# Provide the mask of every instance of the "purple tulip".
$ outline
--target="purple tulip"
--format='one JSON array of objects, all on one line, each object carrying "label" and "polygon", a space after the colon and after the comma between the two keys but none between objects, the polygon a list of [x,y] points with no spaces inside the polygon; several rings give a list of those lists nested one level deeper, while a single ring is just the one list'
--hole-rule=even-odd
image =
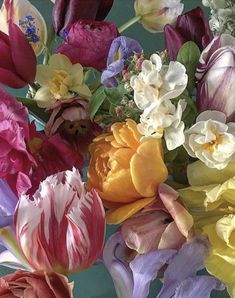
[{"label": "purple tulip", "polygon": [[202,112],[206,110],[216,110],[225,113],[227,117],[227,121],[235,121],[235,86],[234,82],[235,78],[235,38],[227,34],[222,34],[221,36],[215,37],[212,41],[201,54],[200,63],[197,70],[196,77],[198,81],[197,86],[197,103],[199,111]]},{"label": "purple tulip", "polygon": [[165,45],[169,55],[170,60],[176,60],[178,52],[180,48],[185,42],[190,41],[194,41],[198,46],[202,50],[208,45],[212,38],[212,34],[210,30],[208,21],[207,21],[203,11],[199,6],[183,15],[178,17],[175,26],[171,25],[166,25],[164,29],[164,33]]},{"label": "purple tulip", "polygon": [[209,298],[212,290],[224,290],[224,285],[214,277],[205,275],[196,276],[196,272],[204,267],[204,261],[208,253],[208,241],[204,238],[195,238],[191,241],[183,245],[179,251],[172,249],[160,249],[142,255],[138,255],[130,260],[130,253],[128,256],[126,247],[119,231],[111,236],[105,246],[103,256],[104,263],[113,279],[118,298],[145,298],[148,296],[150,284],[157,276],[160,270],[164,265],[168,265],[164,275],[164,283],[162,288],[157,297],[158,298],[167,298],[171,297],[178,298]]},{"label": "purple tulip", "polygon": [[9,36],[4,33],[0,31],[0,54],[1,58],[0,63],[0,83],[13,88],[21,88],[33,82],[35,78],[36,72],[36,57],[34,52],[31,46],[19,27],[14,24],[10,22],[9,27]]},{"label": "purple tulip", "polygon": [[76,22],[80,19],[85,19],[101,21],[106,17],[112,6],[114,0],[56,0],[53,10],[53,23],[55,31],[58,35],[59,32],[63,36],[64,29],[69,25],[71,25]]},{"label": "purple tulip", "polygon": [[128,58],[129,58],[135,53],[142,53],[143,50],[140,44],[135,40],[124,36],[120,36],[120,37],[115,38],[112,43],[110,48],[107,60],[107,67],[103,72],[101,77],[101,81],[104,86],[109,87],[113,87],[117,86],[117,82],[115,78],[116,75],[120,74],[123,69]]}]

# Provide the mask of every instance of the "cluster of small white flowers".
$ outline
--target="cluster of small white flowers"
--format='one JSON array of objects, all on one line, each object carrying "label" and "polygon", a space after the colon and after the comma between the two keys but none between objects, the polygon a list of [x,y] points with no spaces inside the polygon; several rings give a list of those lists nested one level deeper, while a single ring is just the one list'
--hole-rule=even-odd
[{"label": "cluster of small white flowers", "polygon": [[134,99],[136,104],[139,109],[143,110],[138,127],[139,131],[143,135],[142,140],[149,137],[160,138],[164,136],[168,150],[172,150],[180,146],[184,143],[184,124],[181,120],[182,114],[186,106],[184,100],[179,100],[177,107],[170,100],[179,96],[186,88],[188,80],[185,67],[180,63],[171,61],[169,65],[162,65],[162,61],[160,56],[154,53],[149,59],[142,62],[142,70],[138,76],[132,76],[130,82],[131,87],[134,89]]},{"label": "cluster of small white flowers", "polygon": [[213,31],[214,35],[219,35],[223,33],[232,34],[230,35],[235,36],[235,5],[234,0],[202,0],[203,5],[209,7],[211,11],[211,15],[209,24],[212,31]]}]

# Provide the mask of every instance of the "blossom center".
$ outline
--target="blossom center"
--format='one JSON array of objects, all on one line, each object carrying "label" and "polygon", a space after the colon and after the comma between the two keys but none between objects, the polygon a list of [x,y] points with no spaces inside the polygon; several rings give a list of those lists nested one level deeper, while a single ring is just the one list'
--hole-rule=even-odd
[{"label": "blossom center", "polygon": [[56,99],[63,98],[67,97],[65,98],[71,97],[71,95],[69,91],[70,89],[73,85],[73,80],[72,76],[65,71],[61,70],[54,70],[55,74],[53,78],[48,83],[50,91],[54,96]]},{"label": "blossom center", "polygon": [[220,144],[222,144],[222,140],[221,136],[217,133],[215,133],[215,139],[205,144],[203,144],[203,149],[205,149],[207,151],[212,152],[214,151],[216,146]]}]

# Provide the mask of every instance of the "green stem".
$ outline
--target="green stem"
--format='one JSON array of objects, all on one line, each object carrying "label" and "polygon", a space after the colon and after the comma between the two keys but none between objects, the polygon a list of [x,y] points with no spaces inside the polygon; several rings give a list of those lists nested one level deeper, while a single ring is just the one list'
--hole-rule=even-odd
[{"label": "green stem", "polygon": [[134,24],[141,20],[142,16],[138,15],[134,17],[129,20],[118,28],[119,33],[123,32],[124,31],[130,27]]}]

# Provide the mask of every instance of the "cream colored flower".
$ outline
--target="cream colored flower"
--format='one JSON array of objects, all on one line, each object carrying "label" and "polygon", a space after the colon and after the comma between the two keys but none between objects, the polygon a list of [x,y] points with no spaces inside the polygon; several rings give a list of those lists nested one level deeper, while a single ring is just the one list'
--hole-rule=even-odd
[{"label": "cream colored flower", "polygon": [[184,4],[179,0],[136,0],[134,5],[135,11],[137,16],[141,16],[140,22],[146,30],[154,33],[156,32],[163,31],[163,29],[166,24],[170,24],[174,23],[179,15],[183,12]]},{"label": "cream colored flower", "polygon": [[37,102],[38,106],[44,108],[51,108],[59,100],[70,99],[78,95],[88,99],[91,95],[91,92],[87,85],[83,81],[83,67],[78,63],[73,65],[68,58],[64,55],[60,54],[55,54],[50,57],[49,65],[38,65],[37,68],[36,81],[42,86],[36,93],[34,98]]},{"label": "cream colored flower", "polygon": [[13,3],[12,12],[10,11],[11,9],[6,6],[4,0],[0,12],[0,27],[2,32],[8,34],[8,20],[11,15],[13,21],[22,31],[25,35],[34,50],[36,55],[41,54],[44,49],[45,45],[47,41],[47,27],[45,21],[43,17],[34,5],[33,5],[27,0],[12,0]]},{"label": "cream colored flower", "polygon": [[130,80],[130,84],[134,91],[134,99],[137,106],[142,110],[150,107],[151,110],[154,105],[159,105],[158,101],[161,100],[172,99],[178,97],[185,89],[187,85],[188,78],[185,67],[180,62],[174,61],[176,62],[171,61],[169,65],[162,65],[162,62],[160,56],[154,53],[150,58],[150,60],[144,60],[142,64],[142,70],[138,76],[132,76]]},{"label": "cream colored flower", "polygon": [[208,167],[213,168],[222,169],[226,167],[231,160],[234,160],[235,146],[235,123],[230,123],[226,124],[226,117],[224,113],[216,111],[206,111],[197,116],[196,124],[186,131],[185,132],[185,136],[186,140],[184,146],[190,156],[196,157],[205,163]]},{"label": "cream colored flower", "polygon": [[140,122],[138,125],[138,130],[143,136],[141,140],[148,138],[162,138],[163,134],[165,139],[168,150],[172,150],[180,146],[184,143],[185,139],[184,134],[184,124],[181,120],[182,114],[186,107],[186,103],[183,99],[179,101],[177,107],[168,99],[158,103],[160,104],[154,107],[152,111],[148,112],[144,111],[140,118]]}]

